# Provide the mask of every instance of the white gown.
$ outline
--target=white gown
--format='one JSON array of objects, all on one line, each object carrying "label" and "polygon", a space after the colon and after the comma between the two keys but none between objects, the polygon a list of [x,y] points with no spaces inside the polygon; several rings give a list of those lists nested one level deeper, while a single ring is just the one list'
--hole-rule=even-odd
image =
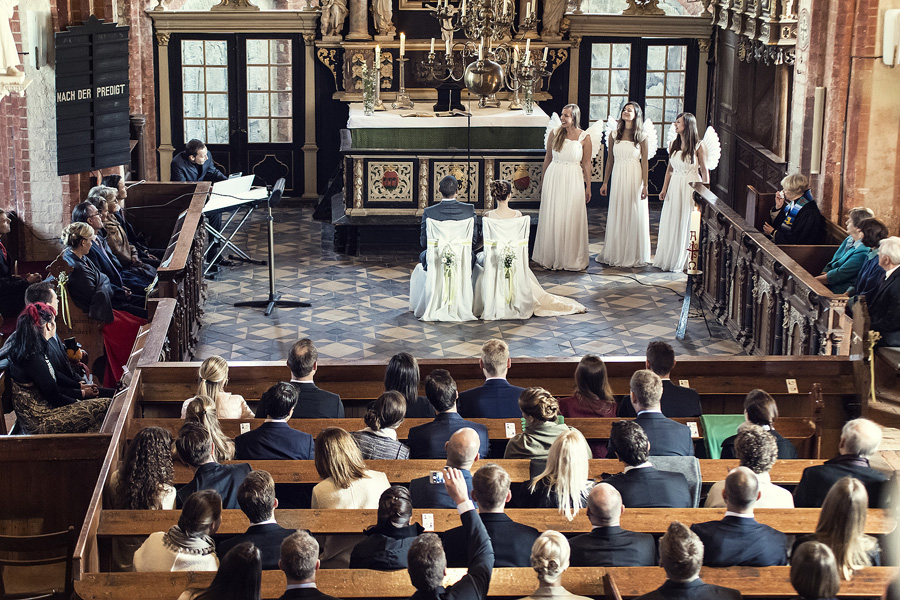
[{"label": "white gown", "polygon": [[642,185],[641,146],[630,141],[616,142],[613,146],[614,160],[610,183],[609,205],[604,246],[602,252],[597,258],[598,262],[619,267],[637,267],[645,265],[650,261],[649,207],[647,198],[641,199]]},{"label": "white gown", "polygon": [[553,150],[551,162],[543,176],[540,212],[532,259],[547,269],[579,271],[586,269],[589,263],[588,244],[588,231],[584,177],[581,163],[583,154],[582,141],[587,134],[584,130],[577,140],[565,140],[560,151]]},{"label": "white gown", "polygon": [[690,225],[690,216],[694,206],[693,197],[693,189],[690,184],[701,180],[699,173],[699,163],[696,157],[692,163],[685,162],[682,151],[676,151],[669,156],[672,171],[666,197],[661,211],[657,250],[652,265],[665,271],[682,272],[689,254],[687,249]]}]

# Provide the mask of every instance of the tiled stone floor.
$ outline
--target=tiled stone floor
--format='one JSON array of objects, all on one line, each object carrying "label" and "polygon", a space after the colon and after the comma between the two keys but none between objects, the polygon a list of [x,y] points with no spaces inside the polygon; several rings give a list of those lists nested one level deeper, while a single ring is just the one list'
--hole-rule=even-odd
[{"label": "tiled stone floor", "polygon": [[[643,354],[649,340],[667,339],[680,355],[735,355],[743,353],[724,328],[710,320],[711,336],[695,308],[684,341],[674,339],[686,280],[685,275],[661,272],[655,268],[627,269],[606,267],[592,260],[586,273],[550,272],[534,266],[535,274],[549,292],[574,298],[589,308],[586,314],[518,321],[475,322],[460,324],[419,322],[408,310],[409,277],[418,255],[354,257],[333,252],[333,226],[312,220],[312,207],[283,204],[275,209],[276,288],[285,298],[311,301],[313,308],[277,308],[269,318],[259,309],[233,307],[232,303],[248,299],[264,299],[268,294],[268,271],[266,266],[241,265],[224,269],[216,281],[210,281],[204,323],[196,355],[200,359],[215,353],[232,360],[277,360],[284,356],[292,343],[303,336],[315,340],[321,358],[385,360],[397,352],[407,350],[419,358],[477,357],[482,341],[495,336],[508,341],[513,357],[570,357],[593,353],[606,356]],[[234,240],[255,258],[265,258],[267,237],[263,212],[258,210]],[[589,215],[592,257],[601,250],[606,207],[594,206]],[[657,207],[651,212],[653,245],[660,211]]]}]

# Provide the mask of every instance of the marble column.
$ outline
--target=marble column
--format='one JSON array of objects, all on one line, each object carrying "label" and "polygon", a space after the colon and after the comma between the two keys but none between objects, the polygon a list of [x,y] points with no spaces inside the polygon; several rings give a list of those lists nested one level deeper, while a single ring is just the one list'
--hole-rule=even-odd
[{"label": "marble column", "polygon": [[349,32],[346,37],[347,40],[371,40],[372,38],[368,32],[368,4],[367,0],[351,0],[349,13],[350,27]]}]

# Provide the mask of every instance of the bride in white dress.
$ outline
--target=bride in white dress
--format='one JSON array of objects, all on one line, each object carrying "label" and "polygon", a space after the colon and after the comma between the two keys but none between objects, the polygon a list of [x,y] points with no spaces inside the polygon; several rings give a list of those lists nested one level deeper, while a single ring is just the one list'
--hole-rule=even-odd
[{"label": "bride in white dress", "polygon": [[690,229],[690,216],[694,207],[692,183],[700,181],[707,183],[709,179],[709,172],[717,167],[721,153],[718,136],[712,127],[708,127],[702,141],[700,140],[695,116],[690,113],[680,113],[670,128],[668,137],[669,147],[669,162],[663,187],[660,193],[660,200],[664,202],[661,214],[657,249],[652,265],[665,271],[682,272],[687,260]]},{"label": "bride in white dress", "polygon": [[606,135],[609,154],[600,194],[605,196],[611,180],[611,188],[604,246],[596,261],[619,267],[638,267],[648,264],[650,260],[649,210],[648,201],[648,157],[657,150],[656,128],[650,120],[644,120],[642,110],[636,102],[627,102],[618,121],[609,118]]}]

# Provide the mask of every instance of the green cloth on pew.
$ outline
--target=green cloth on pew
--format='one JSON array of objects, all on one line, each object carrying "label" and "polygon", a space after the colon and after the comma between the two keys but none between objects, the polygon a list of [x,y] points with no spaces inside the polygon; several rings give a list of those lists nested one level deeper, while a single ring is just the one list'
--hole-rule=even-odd
[{"label": "green cloth on pew", "polygon": [[744,415],[705,414],[701,416],[704,439],[709,457],[713,459],[719,459],[721,456],[721,445],[724,440],[731,436],[736,434],[738,426],[745,421]]}]

